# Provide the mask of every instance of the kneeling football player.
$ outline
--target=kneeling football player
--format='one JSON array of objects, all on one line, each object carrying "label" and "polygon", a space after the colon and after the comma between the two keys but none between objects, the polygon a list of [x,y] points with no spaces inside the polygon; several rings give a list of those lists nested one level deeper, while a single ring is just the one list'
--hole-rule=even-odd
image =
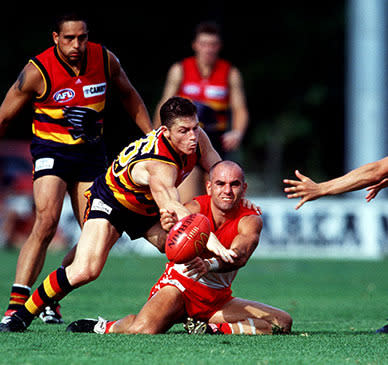
[{"label": "kneeling football player", "polygon": [[[185,205],[191,213],[200,213],[208,217],[211,224],[211,232],[209,240],[217,240],[226,248],[234,251],[237,256],[232,263],[227,263],[207,250],[186,264],[167,263],[165,272],[151,290],[148,300],[138,314],[131,314],[117,321],[108,321],[101,318],[97,320],[84,319],[72,322],[66,330],[73,332],[117,333],[132,334],[153,334],[164,333],[176,323],[185,322],[184,326],[188,333],[193,334],[209,333],[214,334],[287,334],[291,331],[292,317],[284,311],[262,303],[232,296],[231,285],[239,269],[245,265],[257,246],[262,228],[262,220],[256,211],[242,206],[241,202],[247,187],[241,167],[232,161],[222,161],[217,163],[210,169],[209,180],[206,187],[207,195],[200,196]],[[163,210],[161,214],[162,227],[167,231],[176,223],[177,217],[174,212]]]}]

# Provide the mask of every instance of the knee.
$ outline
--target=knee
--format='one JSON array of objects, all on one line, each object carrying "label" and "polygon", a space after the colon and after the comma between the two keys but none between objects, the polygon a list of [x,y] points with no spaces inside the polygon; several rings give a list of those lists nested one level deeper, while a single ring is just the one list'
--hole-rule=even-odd
[{"label": "knee", "polygon": [[43,236],[43,239],[50,240],[51,240],[54,235],[55,235],[59,220],[60,219],[49,212],[45,211],[41,211],[43,212],[37,212],[34,224],[34,228],[35,232],[39,232],[39,234]]},{"label": "knee", "polygon": [[71,285],[75,287],[78,287],[84,285],[97,279],[101,271],[101,270],[94,269],[96,268],[86,266],[80,267],[70,265],[70,266],[67,267],[67,272],[66,270],[68,280]]}]

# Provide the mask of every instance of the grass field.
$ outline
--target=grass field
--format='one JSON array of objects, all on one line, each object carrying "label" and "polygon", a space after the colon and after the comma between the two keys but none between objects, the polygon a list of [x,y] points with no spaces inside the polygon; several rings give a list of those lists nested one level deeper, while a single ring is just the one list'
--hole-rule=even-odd
[{"label": "grass field", "polygon": [[[66,325],[43,325],[40,320],[35,320],[26,333],[0,333],[0,363],[15,364],[231,364],[388,364],[388,335],[378,335],[373,332],[385,323],[388,312],[388,262],[304,260],[252,260],[239,274],[234,284],[234,295],[263,302],[287,310],[294,319],[293,333],[288,336],[188,336],[178,324],[165,335],[146,336],[75,334],[64,332],[67,324],[76,319],[100,315],[108,319],[115,319],[138,311],[147,297],[150,288],[163,270],[164,259],[127,255],[123,256],[111,256],[100,278],[95,282],[75,291],[62,301],[62,312]],[[0,251],[0,305],[3,311],[7,303],[17,257],[17,251]],[[63,253],[49,253],[41,279],[59,265]]]}]

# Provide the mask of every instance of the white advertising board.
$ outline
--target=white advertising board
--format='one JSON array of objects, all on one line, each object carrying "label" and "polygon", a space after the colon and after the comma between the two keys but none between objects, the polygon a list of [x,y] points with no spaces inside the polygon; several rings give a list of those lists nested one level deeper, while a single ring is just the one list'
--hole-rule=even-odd
[{"label": "white advertising board", "polygon": [[385,247],[388,240],[388,202],[382,199],[367,203],[361,199],[350,199],[342,198],[322,199],[304,204],[299,210],[294,210],[298,200],[289,200],[285,198],[271,198],[249,197],[256,205],[260,206],[263,212],[263,220],[264,224],[259,246],[253,255],[260,257],[307,257],[367,259],[377,259],[383,256]]}]

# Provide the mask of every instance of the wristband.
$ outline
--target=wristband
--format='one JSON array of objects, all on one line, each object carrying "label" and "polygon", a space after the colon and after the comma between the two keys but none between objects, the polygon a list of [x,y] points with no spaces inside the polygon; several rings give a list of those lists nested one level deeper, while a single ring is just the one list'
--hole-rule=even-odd
[{"label": "wristband", "polygon": [[213,258],[203,260],[206,261],[208,263],[209,267],[208,271],[210,272],[214,272],[218,270],[220,267],[220,262],[216,259],[218,258],[213,257]]}]

